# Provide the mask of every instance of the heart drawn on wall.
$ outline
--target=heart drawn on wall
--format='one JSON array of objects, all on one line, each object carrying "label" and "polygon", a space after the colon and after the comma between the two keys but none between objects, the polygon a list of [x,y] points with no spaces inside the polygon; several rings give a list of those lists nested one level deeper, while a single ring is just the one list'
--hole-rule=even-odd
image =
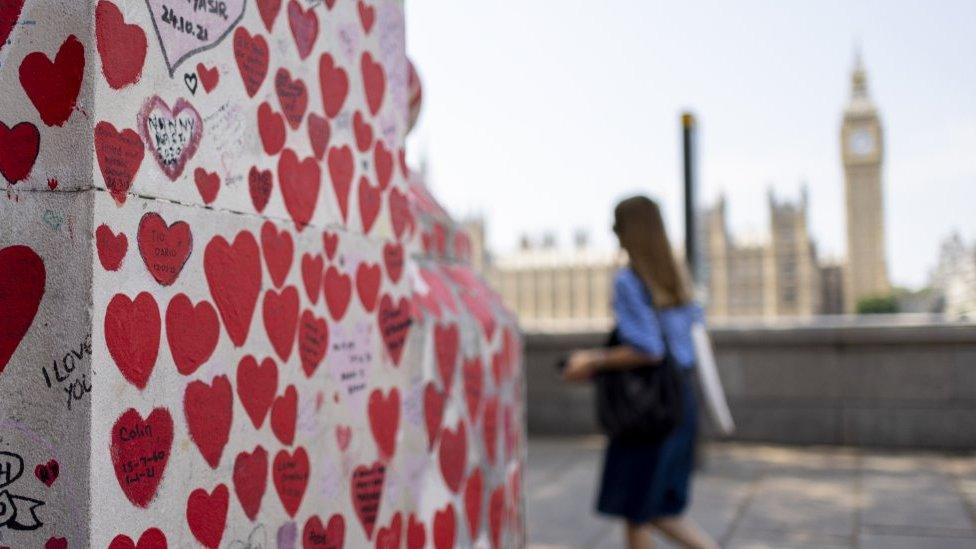
[{"label": "heart drawn on wall", "polygon": [[44,292],[46,275],[43,261],[32,249],[26,246],[19,245],[0,249],[0,308],[3,312],[0,316],[0,374],[1,374],[34,320]]},{"label": "heart drawn on wall", "polygon": [[146,0],[162,53],[171,77],[182,62],[194,55],[217,46],[242,19],[245,9],[245,0],[223,0],[219,2],[210,2],[211,6],[207,9],[198,9],[193,2],[173,2],[169,0]]},{"label": "heart drawn on wall", "polygon": [[138,115],[139,131],[162,171],[174,182],[181,175],[188,160],[195,154],[203,133],[203,121],[196,109],[183,98],[178,99],[172,109],[158,96],[153,96],[147,102]]}]

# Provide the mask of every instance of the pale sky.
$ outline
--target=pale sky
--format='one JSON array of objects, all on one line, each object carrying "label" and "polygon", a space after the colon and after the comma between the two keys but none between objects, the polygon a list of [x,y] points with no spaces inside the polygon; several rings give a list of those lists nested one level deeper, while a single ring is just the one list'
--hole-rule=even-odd
[{"label": "pale sky", "polygon": [[515,249],[519,235],[554,231],[566,247],[575,228],[587,228],[596,247],[615,246],[610,227],[614,201],[633,192],[649,193],[663,202],[673,241],[681,240],[681,172],[679,114],[687,107],[699,116],[700,202],[710,205],[721,190],[727,194],[732,233],[765,233],[768,227],[766,188],[788,198],[797,196],[801,180],[810,186],[810,227],[823,256],[844,256],[843,183],[839,141],[841,113],[848,98],[855,46],[860,43],[871,95],[879,109],[885,133],[884,185],[888,266],[894,283],[913,287],[924,284],[935,261],[939,242],[956,229],[970,242],[976,234],[976,1],[656,2],[645,0],[528,0],[517,2],[406,0],[408,50],[424,82],[424,109],[409,142],[409,158],[427,157],[430,184],[441,201],[458,217],[480,212],[486,217],[490,247],[500,253]]}]

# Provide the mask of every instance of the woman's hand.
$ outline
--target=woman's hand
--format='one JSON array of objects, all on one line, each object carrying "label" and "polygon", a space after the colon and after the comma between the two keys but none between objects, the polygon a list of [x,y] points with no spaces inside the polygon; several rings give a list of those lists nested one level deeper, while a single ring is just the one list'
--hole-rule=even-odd
[{"label": "woman's hand", "polygon": [[601,352],[597,350],[579,350],[573,352],[569,357],[562,375],[564,380],[569,381],[584,381],[589,379],[596,371],[602,356]]}]

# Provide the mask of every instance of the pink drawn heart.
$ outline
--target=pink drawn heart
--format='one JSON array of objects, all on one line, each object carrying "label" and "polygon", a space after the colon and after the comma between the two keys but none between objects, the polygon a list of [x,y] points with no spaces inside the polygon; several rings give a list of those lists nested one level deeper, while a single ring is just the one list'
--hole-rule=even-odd
[{"label": "pink drawn heart", "polygon": [[204,2],[174,2],[170,0],[146,0],[152,17],[152,22],[165,60],[171,76],[182,62],[194,55],[217,46],[242,19],[245,9],[245,0],[222,0],[218,2],[208,2],[208,7],[201,9],[195,6]]},{"label": "pink drawn heart", "polygon": [[139,113],[139,130],[145,142],[160,168],[172,181],[176,181],[182,173],[187,162],[195,153],[202,137],[203,123],[199,114],[189,102],[182,98],[178,99],[172,109],[158,96],[152,96]]}]

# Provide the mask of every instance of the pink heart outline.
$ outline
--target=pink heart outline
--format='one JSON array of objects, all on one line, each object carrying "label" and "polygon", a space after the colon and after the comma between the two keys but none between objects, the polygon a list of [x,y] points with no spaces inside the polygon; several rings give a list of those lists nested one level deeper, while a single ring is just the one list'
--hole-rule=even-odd
[{"label": "pink heart outline", "polygon": [[177,55],[176,61],[171,61],[167,45],[167,41],[174,36],[182,38],[194,37],[186,33],[182,33],[175,35],[168,35],[165,41],[157,19],[163,17],[157,14],[160,10],[154,8],[153,4],[160,4],[160,0],[146,0],[147,7],[150,13],[150,19],[171,78],[176,69],[187,59],[197,54],[215,47],[221,43],[238,25],[245,15],[247,2],[244,0],[240,0],[240,12],[234,20],[228,22],[226,28],[215,38],[196,48],[187,48],[171,47]]},{"label": "pink heart outline", "polygon": [[[179,98],[172,109],[158,96],[152,96],[137,116],[138,128],[147,148],[152,152],[158,166],[172,181],[176,181],[182,173],[188,160],[195,154],[201,140],[203,131],[203,121],[197,110],[185,99]],[[185,110],[192,116],[193,128],[187,142],[172,165],[166,165],[160,157],[156,142],[150,134],[149,125],[149,116],[158,110],[162,111],[170,119],[176,120]]]}]

